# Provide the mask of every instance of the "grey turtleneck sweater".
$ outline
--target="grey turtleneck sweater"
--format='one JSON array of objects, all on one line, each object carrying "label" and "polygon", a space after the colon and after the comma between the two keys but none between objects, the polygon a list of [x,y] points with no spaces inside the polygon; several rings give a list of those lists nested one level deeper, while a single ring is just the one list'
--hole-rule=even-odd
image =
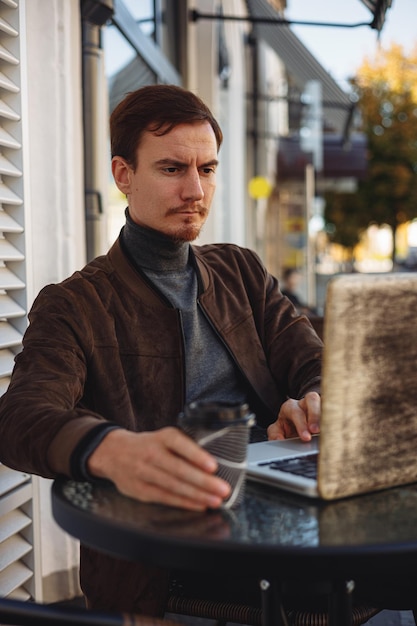
[{"label": "grey turtleneck sweater", "polygon": [[239,403],[247,400],[242,379],[235,364],[197,304],[197,293],[198,285],[196,271],[190,260],[190,244],[186,242],[176,242],[157,231],[141,227],[133,222],[127,213],[127,219],[121,235],[123,244],[131,259],[173,306],[179,310],[182,318],[185,345],[186,403],[194,401],[219,401]]}]

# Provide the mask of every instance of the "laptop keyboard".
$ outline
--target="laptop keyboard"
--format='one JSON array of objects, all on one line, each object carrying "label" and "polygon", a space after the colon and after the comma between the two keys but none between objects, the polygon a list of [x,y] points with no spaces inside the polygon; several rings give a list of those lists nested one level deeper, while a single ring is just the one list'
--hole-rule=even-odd
[{"label": "laptop keyboard", "polygon": [[259,466],[267,466],[273,470],[278,470],[313,479],[317,479],[317,467],[318,453],[311,453],[313,454],[297,457],[287,459],[264,462],[259,463]]}]

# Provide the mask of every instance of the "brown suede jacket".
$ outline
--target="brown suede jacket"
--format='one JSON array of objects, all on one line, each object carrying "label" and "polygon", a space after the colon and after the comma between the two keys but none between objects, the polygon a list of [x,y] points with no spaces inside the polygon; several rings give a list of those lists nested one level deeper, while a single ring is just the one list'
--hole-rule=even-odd
[{"label": "brown suede jacket", "polygon": [[[23,350],[18,356],[9,389],[0,400],[0,461],[13,468],[51,478],[61,474],[70,476],[70,456],[81,439],[101,421],[106,420],[135,431],[152,430],[175,423],[184,403],[184,354],[179,312],[168,303],[131,264],[117,241],[106,255],[98,258],[60,284],[45,286],[35,301],[29,316],[30,324],[24,337]],[[322,344],[306,318],[297,314],[289,301],[282,296],[275,278],[270,275],[253,252],[233,245],[217,244],[193,248],[199,281],[199,305],[227,348],[247,382],[249,396],[259,424],[265,426],[275,420],[281,404],[287,397],[300,398],[309,391],[319,390]],[[90,607],[107,610],[129,610],[157,615],[163,614],[167,574],[138,564],[124,562],[82,547],[81,556],[81,583]]]}]

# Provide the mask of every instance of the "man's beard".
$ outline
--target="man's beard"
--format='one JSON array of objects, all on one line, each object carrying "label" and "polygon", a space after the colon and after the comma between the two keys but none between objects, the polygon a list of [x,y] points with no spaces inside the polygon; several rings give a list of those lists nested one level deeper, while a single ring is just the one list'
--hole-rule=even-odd
[{"label": "man's beard", "polygon": [[175,232],[171,232],[168,236],[177,243],[191,242],[197,239],[200,234],[204,224],[198,225],[192,225],[182,224]]},{"label": "man's beard", "polygon": [[[192,214],[188,218],[185,214],[183,224],[177,227],[176,231],[171,231],[168,235],[172,240],[178,243],[189,242],[193,241],[198,238],[207,218],[209,212],[207,208],[202,206],[196,207],[198,214],[205,220],[201,223],[195,224]],[[167,215],[174,215],[180,213],[190,207],[179,207],[168,210]]]}]

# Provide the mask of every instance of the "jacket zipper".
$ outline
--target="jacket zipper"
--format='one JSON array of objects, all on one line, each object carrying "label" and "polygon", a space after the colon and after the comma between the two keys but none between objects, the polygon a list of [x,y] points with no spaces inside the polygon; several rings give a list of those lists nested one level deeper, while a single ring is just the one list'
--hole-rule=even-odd
[{"label": "jacket zipper", "polygon": [[181,338],[181,347],[182,355],[181,353],[182,367],[182,392],[180,412],[184,408],[186,396],[186,368],[185,349],[186,351],[185,344],[185,337],[183,323],[183,317],[181,309],[176,309],[177,314],[179,323]]}]

